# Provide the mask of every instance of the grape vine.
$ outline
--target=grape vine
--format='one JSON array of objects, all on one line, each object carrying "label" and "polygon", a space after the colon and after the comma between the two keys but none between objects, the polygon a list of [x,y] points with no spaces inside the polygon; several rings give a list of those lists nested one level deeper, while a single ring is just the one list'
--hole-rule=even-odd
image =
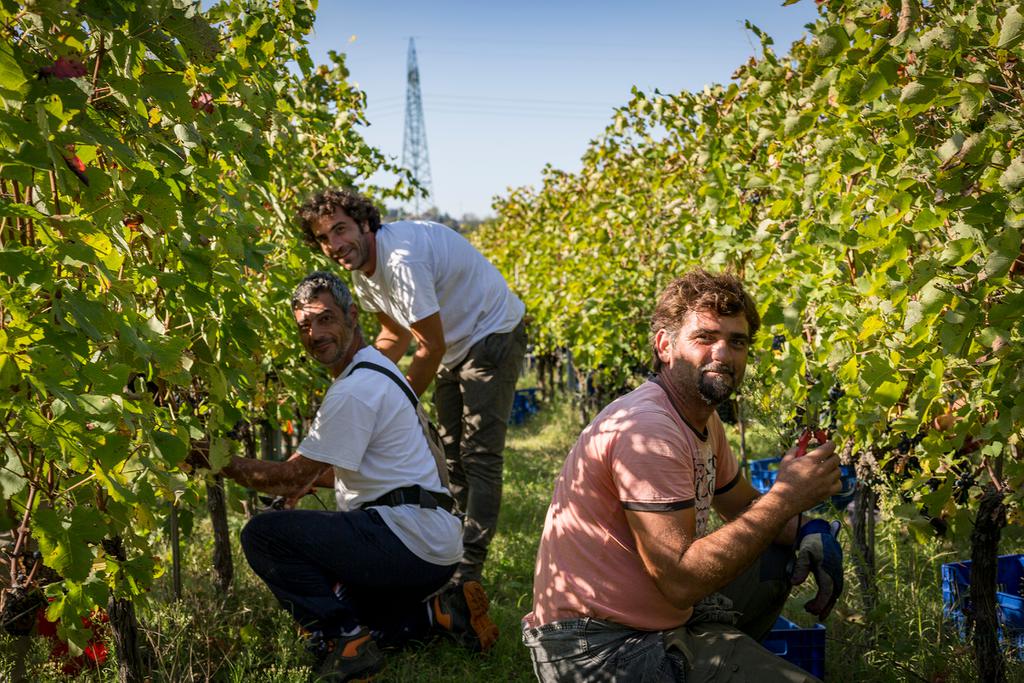
[{"label": "grape vine", "polygon": [[171,503],[180,506],[186,531],[203,490],[181,467],[194,441],[209,439],[211,460],[222,463],[232,447],[228,434],[241,422],[265,418],[283,424],[296,404],[308,408],[315,370],[298,359],[287,304],[290,289],[310,268],[311,252],[297,241],[290,215],[301,196],[323,185],[358,183],[379,199],[408,193],[407,177],[396,187],[365,187],[367,177],[391,164],[362,140],[355,126],[364,122],[364,95],[349,83],[343,57],[332,53],[329,65],[314,66],[304,42],[314,23],[315,0],[225,0],[203,10],[198,2],[91,1],[19,3],[3,0],[0,4],[0,390],[0,531],[13,530],[16,541],[8,586],[25,592],[47,582],[48,618],[60,621],[61,636],[80,649],[89,637],[79,618],[114,598],[138,601],[167,566],[163,542]]},{"label": "grape vine", "polygon": [[676,94],[637,91],[585,153],[577,174],[547,168],[540,188],[519,188],[496,200],[497,218],[474,236],[478,245],[514,283],[533,319],[532,340],[538,353],[571,350],[574,362],[615,385],[636,380],[635,369],[648,363],[647,318],[656,292],[678,273],[695,266],[737,271],[753,289],[763,315],[764,331],[743,396],[750,412],[774,416],[791,445],[804,412],[825,415],[867,482],[892,482],[892,511],[909,519],[917,533],[933,533],[921,511],[942,519],[952,534],[969,535],[982,492],[991,488],[1005,497],[1011,523],[1020,524],[1022,484],[1024,265],[1021,236],[1024,225],[1024,14],[1011,1],[922,3],[915,0],[825,1],[807,36],[779,55],[767,35],[747,24],[763,45],[760,54],[738,68],[729,83]]}]

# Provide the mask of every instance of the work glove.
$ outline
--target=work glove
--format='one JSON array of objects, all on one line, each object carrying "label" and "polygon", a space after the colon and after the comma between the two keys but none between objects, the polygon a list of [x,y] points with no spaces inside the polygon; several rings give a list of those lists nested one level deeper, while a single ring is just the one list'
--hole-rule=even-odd
[{"label": "work glove", "polygon": [[816,597],[804,604],[804,609],[822,621],[827,617],[842,592],[844,583],[842,549],[837,539],[841,523],[837,521],[828,522],[822,519],[813,519],[800,526],[796,540],[797,554],[791,578],[792,585],[803,584],[809,573],[813,573],[818,587]]}]

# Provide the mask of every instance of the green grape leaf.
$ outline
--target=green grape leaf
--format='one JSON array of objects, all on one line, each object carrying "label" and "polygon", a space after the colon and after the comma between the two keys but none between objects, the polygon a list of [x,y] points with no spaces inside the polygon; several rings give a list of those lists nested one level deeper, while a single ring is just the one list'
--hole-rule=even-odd
[{"label": "green grape leaf", "polygon": [[150,444],[155,455],[172,467],[180,465],[184,460],[188,453],[188,444],[176,434],[172,434],[164,431],[155,431],[151,433],[151,439]]},{"label": "green grape leaf", "polygon": [[1024,185],[1024,157],[1017,157],[1011,162],[1000,176],[998,180],[1000,187],[1009,192],[1014,192],[1019,189]]},{"label": "green grape leaf", "polygon": [[16,94],[20,94],[25,91],[28,80],[21,68],[14,54],[14,49],[10,40],[0,41],[0,90]]},{"label": "green grape leaf", "polygon": [[998,37],[996,47],[1000,49],[1010,49],[1019,44],[1024,35],[1024,16],[1022,16],[1020,9],[1017,5],[1011,4],[1008,8],[1001,23]]},{"label": "green grape leaf", "polygon": [[12,454],[6,454],[0,453],[0,462],[6,461],[4,465],[0,468],[0,494],[6,500],[11,500],[27,486],[28,481],[24,476],[24,471],[20,460]]},{"label": "green grape leaf", "polygon": [[70,519],[62,521],[53,509],[46,507],[40,507],[35,510],[31,518],[34,537],[38,540],[45,564],[53,569],[66,579],[73,581],[84,581],[90,574],[94,555],[90,544],[98,543],[102,539],[106,529],[102,516],[93,508],[86,506],[80,506],[71,511]]}]

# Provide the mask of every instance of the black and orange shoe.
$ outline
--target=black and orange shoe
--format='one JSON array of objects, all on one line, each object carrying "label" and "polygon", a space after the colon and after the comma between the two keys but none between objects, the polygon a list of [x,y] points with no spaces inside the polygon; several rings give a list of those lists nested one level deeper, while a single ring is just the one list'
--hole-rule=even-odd
[{"label": "black and orange shoe", "polygon": [[318,668],[315,681],[325,683],[338,683],[347,682],[356,683],[369,680],[383,667],[383,660],[371,633],[364,627],[356,634],[349,636],[340,636],[331,643],[329,651]]},{"label": "black and orange shoe", "polygon": [[433,620],[436,627],[472,651],[487,652],[496,643],[498,636],[498,628],[488,614],[489,600],[480,582],[471,580],[448,588],[431,600],[431,607]]}]

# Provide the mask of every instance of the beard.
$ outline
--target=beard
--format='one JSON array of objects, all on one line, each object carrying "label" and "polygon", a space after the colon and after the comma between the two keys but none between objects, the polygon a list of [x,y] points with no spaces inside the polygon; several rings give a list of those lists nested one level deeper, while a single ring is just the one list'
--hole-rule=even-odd
[{"label": "beard", "polygon": [[732,394],[735,389],[734,380],[734,374],[731,368],[723,364],[711,363],[700,368],[697,383],[697,390],[699,395],[705,403],[711,406],[716,406],[726,401]]},{"label": "beard", "polygon": [[324,366],[329,367],[339,362],[344,356],[351,341],[351,336],[339,335],[339,338],[330,338],[318,340],[314,342],[309,352],[315,360]]}]

